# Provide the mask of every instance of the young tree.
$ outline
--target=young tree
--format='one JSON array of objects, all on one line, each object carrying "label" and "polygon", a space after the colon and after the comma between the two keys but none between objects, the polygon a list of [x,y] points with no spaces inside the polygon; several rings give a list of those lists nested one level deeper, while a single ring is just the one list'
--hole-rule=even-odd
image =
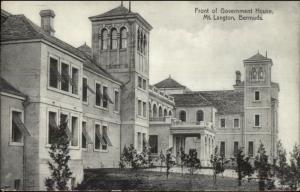
[{"label": "young tree", "polygon": [[258,149],[258,153],[256,157],[255,156],[255,161],[254,163],[255,169],[257,172],[259,180],[259,190],[265,190],[265,183],[267,180],[270,174],[271,166],[268,161],[268,157],[266,154],[266,152],[263,144],[261,142],[260,145]]},{"label": "young tree", "polygon": [[70,160],[69,149],[69,145],[70,141],[68,136],[67,133],[69,128],[67,126],[67,121],[65,121],[57,128],[53,129],[53,133],[51,138],[52,144],[51,143],[49,154],[51,159],[48,163],[51,174],[51,178],[46,178],[45,183],[47,190],[54,190],[55,188],[59,190],[68,190],[68,188],[67,184],[72,174],[68,165],[68,164]]},{"label": "young tree", "polygon": [[288,175],[289,169],[289,165],[287,164],[286,151],[283,147],[281,141],[279,140],[277,144],[277,150],[278,160],[275,166],[275,174],[280,180],[281,185],[282,185],[289,180]]},{"label": "young tree", "polygon": [[244,153],[242,148],[240,148],[239,150],[238,148],[237,154],[235,156],[236,164],[235,171],[237,172],[238,178],[238,186],[241,186],[241,182],[244,177],[246,176],[250,176],[252,175],[254,171],[249,161],[249,157],[245,157]]},{"label": "young tree", "polygon": [[299,186],[300,180],[300,146],[298,145],[294,145],[293,150],[291,154],[290,164],[290,172],[291,186],[293,190],[297,190]]},{"label": "young tree", "polygon": [[190,148],[189,153],[185,159],[185,163],[184,164],[188,167],[190,175],[190,183],[192,178],[192,177],[194,173],[196,170],[201,168],[201,163],[199,159],[197,157],[197,153],[196,149],[191,149]]},{"label": "young tree", "polygon": [[213,177],[214,185],[216,185],[217,179],[217,174],[222,173],[226,170],[225,169],[224,165],[228,162],[230,161],[224,161],[224,157],[221,157],[219,154],[218,148],[216,145],[214,152],[211,156],[210,161],[212,166],[213,172]]},{"label": "young tree", "polygon": [[159,156],[159,159],[161,164],[160,168],[160,172],[162,172],[163,161],[164,163],[166,161],[165,154],[164,156],[162,149]]},{"label": "young tree", "polygon": [[180,161],[181,170],[182,176],[183,174],[183,169],[185,165],[187,157],[187,153],[186,155],[185,152],[183,148],[181,146],[180,151],[180,159],[181,163]]},{"label": "young tree", "polygon": [[173,167],[175,165],[175,161],[173,160],[172,153],[172,148],[169,148],[166,152],[166,160],[165,158],[166,164],[166,172],[167,180],[169,175],[169,174],[171,167]]}]

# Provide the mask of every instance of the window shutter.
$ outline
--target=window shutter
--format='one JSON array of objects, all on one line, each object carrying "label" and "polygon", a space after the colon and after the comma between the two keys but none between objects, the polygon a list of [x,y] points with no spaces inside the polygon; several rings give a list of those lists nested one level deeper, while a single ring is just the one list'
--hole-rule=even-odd
[{"label": "window shutter", "polygon": [[28,130],[25,126],[24,124],[18,116],[14,116],[13,119],[13,121],[17,126],[20,131],[25,136],[31,136],[30,132]]}]

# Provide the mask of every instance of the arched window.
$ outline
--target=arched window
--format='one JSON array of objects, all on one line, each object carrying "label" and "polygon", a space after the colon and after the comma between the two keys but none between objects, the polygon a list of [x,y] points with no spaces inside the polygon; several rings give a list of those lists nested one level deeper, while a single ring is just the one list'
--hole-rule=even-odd
[{"label": "arched window", "polygon": [[141,32],[140,46],[141,51],[143,54],[144,50],[143,44],[144,40],[144,36]]},{"label": "arched window", "polygon": [[179,115],[179,119],[183,122],[186,122],[186,112],[184,111],[180,111]]},{"label": "arched window", "polygon": [[111,32],[111,49],[117,49],[117,30],[116,29],[112,29]]},{"label": "arched window", "polygon": [[253,67],[252,70],[252,78],[253,80],[257,79],[257,72],[255,67]]},{"label": "arched window", "polygon": [[169,116],[172,117],[172,111],[170,110],[169,112]]},{"label": "arched window", "polygon": [[156,104],[153,104],[153,117],[157,117],[157,109]]},{"label": "arched window", "polygon": [[163,107],[159,106],[159,117],[163,117],[163,113],[162,108]]},{"label": "arched window", "polygon": [[127,48],[127,30],[124,26],[121,30],[120,35],[120,47],[121,49],[126,48]]},{"label": "arched window", "polygon": [[141,36],[140,35],[140,31],[138,28],[137,35],[137,49],[140,50],[140,42]]},{"label": "arched window", "polygon": [[103,29],[101,33],[101,48],[102,50],[106,50],[108,47],[108,31],[105,29]]},{"label": "arched window", "polygon": [[196,114],[196,116],[197,122],[204,121],[204,114],[202,110],[198,110]]},{"label": "arched window", "polygon": [[258,78],[262,80],[263,78],[264,80],[264,72],[262,67],[260,67],[258,73]]},{"label": "arched window", "polygon": [[164,117],[168,116],[168,114],[167,109],[164,109]]},{"label": "arched window", "polygon": [[147,42],[146,35],[144,35],[143,38],[143,53],[146,53]]},{"label": "arched window", "polygon": [[152,109],[150,101],[149,103],[149,117],[153,117],[152,113]]}]

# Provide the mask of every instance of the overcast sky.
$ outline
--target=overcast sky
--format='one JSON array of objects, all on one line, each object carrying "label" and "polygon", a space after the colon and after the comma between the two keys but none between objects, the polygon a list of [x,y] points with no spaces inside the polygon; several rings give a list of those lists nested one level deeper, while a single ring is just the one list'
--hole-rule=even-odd
[{"label": "overcast sky", "polygon": [[[298,141],[299,121],[299,69],[300,51],[299,44],[300,2],[152,2],[148,2],[132,2],[132,11],[139,12],[153,27],[150,36],[150,83],[154,84],[166,78],[170,75],[179,82],[193,90],[213,90],[232,89],[235,81],[235,70],[241,70],[243,79],[244,72],[243,60],[252,56],[259,51],[264,55],[268,50],[268,57],[273,59],[272,76],[272,81],[280,83],[279,106],[279,137],[283,142],[286,148],[291,149],[293,144]],[[31,2],[27,1],[21,2],[14,1],[10,2],[1,2],[1,7],[13,14],[23,14],[37,24],[40,25],[39,11],[43,9],[53,9],[56,15],[54,25],[57,37],[76,47],[86,43],[91,46],[91,24],[87,17],[102,13],[120,5],[120,1],[110,2],[93,1],[75,2],[45,2],[37,1]],[[264,15],[262,21],[202,21],[202,15],[194,12],[196,7],[205,9],[209,8],[246,9],[252,8],[271,9],[273,14]],[[124,2],[124,6],[128,6],[128,2]]]}]

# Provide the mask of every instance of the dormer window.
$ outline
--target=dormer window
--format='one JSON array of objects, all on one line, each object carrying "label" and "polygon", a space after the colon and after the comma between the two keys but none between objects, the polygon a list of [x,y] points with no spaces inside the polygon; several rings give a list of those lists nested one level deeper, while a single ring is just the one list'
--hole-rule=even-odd
[{"label": "dormer window", "polygon": [[111,49],[117,49],[117,30],[116,29],[112,29],[111,34]]}]

